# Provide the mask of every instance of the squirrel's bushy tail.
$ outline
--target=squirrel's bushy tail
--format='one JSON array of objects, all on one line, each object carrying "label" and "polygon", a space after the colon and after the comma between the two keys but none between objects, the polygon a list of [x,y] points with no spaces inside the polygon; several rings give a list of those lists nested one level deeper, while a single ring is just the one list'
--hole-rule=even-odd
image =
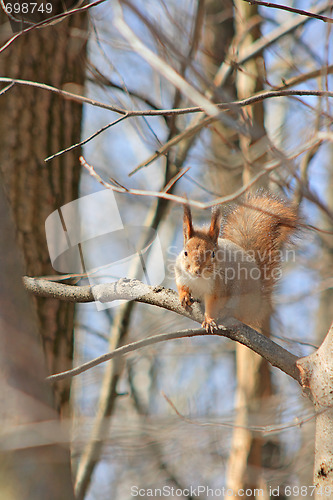
[{"label": "squirrel's bushy tail", "polygon": [[281,255],[281,250],[284,244],[288,242],[296,230],[299,219],[297,211],[295,207],[283,200],[269,193],[260,193],[254,194],[248,194],[240,205],[238,205],[227,214],[223,226],[223,237],[235,243],[253,255],[261,271],[261,277],[263,285],[263,291],[270,294],[279,274]]}]

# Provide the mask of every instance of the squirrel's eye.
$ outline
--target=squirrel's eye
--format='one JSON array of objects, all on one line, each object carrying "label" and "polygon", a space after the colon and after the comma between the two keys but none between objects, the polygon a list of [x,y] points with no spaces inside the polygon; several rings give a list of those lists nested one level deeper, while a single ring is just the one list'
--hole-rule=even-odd
[{"label": "squirrel's eye", "polygon": [[184,251],[184,256],[187,257],[188,253],[187,251]]},{"label": "squirrel's eye", "polygon": [[215,257],[215,253],[213,250],[211,255],[213,259]]}]

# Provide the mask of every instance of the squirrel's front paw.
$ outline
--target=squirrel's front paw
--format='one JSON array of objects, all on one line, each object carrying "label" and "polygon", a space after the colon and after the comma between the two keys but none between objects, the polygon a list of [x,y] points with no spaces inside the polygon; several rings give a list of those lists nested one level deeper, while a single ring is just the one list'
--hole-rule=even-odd
[{"label": "squirrel's front paw", "polygon": [[193,303],[193,300],[189,291],[190,290],[186,288],[184,288],[180,291],[179,292],[179,299],[182,307],[186,310],[190,310]]},{"label": "squirrel's front paw", "polygon": [[214,320],[214,319],[209,317],[205,314],[205,318],[201,326],[205,329],[207,333],[212,334],[219,328]]}]

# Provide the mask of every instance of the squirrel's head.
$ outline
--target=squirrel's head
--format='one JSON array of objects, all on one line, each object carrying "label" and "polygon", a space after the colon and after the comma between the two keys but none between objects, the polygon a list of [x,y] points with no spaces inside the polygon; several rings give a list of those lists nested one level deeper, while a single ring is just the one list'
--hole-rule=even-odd
[{"label": "squirrel's head", "polygon": [[193,229],[191,210],[189,206],[185,204],[184,209],[183,230],[184,228],[184,246],[182,258],[184,270],[192,276],[197,277],[210,278],[214,273],[216,262],[216,257],[218,246],[218,238],[220,230],[222,214],[218,207],[213,209],[210,227],[206,229]]},{"label": "squirrel's head", "polygon": [[185,271],[194,277],[210,278],[214,273],[217,248],[210,240],[207,240],[204,233],[191,237],[183,248],[183,267]]}]

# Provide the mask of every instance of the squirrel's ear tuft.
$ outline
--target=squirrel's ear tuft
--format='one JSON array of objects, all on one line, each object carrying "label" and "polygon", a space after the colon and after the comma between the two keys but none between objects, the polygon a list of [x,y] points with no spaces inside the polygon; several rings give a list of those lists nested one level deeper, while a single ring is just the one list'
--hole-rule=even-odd
[{"label": "squirrel's ear tuft", "polygon": [[184,244],[186,244],[188,240],[192,237],[193,237],[194,232],[193,230],[192,217],[190,208],[188,204],[184,205],[183,226],[184,240]]},{"label": "squirrel's ear tuft", "polygon": [[212,213],[211,222],[208,232],[208,235],[213,241],[216,245],[219,236],[221,227],[222,219],[222,214],[221,207],[217,206],[212,209]]}]

